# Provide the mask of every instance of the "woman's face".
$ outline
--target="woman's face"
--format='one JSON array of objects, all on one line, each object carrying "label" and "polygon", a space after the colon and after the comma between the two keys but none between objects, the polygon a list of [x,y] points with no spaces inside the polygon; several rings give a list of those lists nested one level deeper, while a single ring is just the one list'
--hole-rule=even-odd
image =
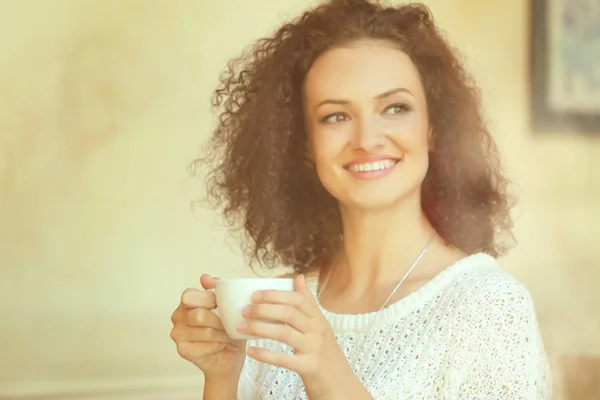
[{"label": "woman's face", "polygon": [[428,168],[428,144],[430,133],[426,100],[419,73],[410,58],[403,52],[385,42],[367,41],[355,43],[351,46],[330,49],[317,59],[307,74],[304,89],[304,104],[310,151],[322,184],[344,206],[363,209],[380,209],[392,206],[411,196],[420,196],[420,188]]}]

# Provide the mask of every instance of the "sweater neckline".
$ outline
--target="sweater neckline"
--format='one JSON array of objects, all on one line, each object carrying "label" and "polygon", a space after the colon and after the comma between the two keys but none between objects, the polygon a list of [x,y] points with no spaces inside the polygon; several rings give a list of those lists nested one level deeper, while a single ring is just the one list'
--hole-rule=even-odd
[{"label": "sweater neckline", "polygon": [[[459,260],[441,271],[422,287],[393,303],[389,305],[379,313],[378,321],[372,326],[376,327],[386,323],[391,318],[396,320],[405,316],[433,298],[459,275],[473,268],[486,266],[496,265],[496,260],[491,256],[485,253],[475,253]],[[317,293],[320,271],[307,275],[307,285],[314,297],[321,311],[329,322],[335,333],[356,332],[368,327],[377,314],[377,311],[355,314],[342,314],[329,311],[323,307],[318,298]]]}]

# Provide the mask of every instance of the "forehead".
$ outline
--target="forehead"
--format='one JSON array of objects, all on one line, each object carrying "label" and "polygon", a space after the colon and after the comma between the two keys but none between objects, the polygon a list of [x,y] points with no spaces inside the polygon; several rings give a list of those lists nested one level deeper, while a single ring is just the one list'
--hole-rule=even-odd
[{"label": "forehead", "polygon": [[350,46],[332,48],[319,56],[307,74],[304,86],[305,95],[308,101],[318,101],[326,97],[331,97],[351,99],[366,96],[371,97],[397,87],[406,88],[416,95],[422,94],[423,90],[418,70],[408,55],[401,50],[385,42],[368,41],[356,43]]}]

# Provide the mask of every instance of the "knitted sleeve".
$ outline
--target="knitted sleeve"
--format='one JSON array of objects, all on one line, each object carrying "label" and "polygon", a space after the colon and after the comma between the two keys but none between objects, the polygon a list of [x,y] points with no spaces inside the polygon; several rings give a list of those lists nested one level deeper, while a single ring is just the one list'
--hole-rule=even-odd
[{"label": "knitted sleeve", "polygon": [[468,342],[470,359],[466,367],[466,377],[460,388],[460,399],[507,399],[547,400],[551,398],[551,376],[535,313],[534,305],[529,293],[521,284],[514,280],[504,280],[488,285],[484,282],[473,290],[470,305],[470,313],[474,325],[471,330],[473,335]]}]

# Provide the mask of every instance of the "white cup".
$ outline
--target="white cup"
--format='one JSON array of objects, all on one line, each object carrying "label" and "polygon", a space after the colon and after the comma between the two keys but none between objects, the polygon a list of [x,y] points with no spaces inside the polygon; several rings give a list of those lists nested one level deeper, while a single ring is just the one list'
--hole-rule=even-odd
[{"label": "white cup", "polygon": [[237,325],[245,319],[242,315],[243,308],[252,303],[251,297],[254,292],[262,290],[294,291],[294,280],[287,278],[235,278],[233,279],[217,279],[216,284],[215,291],[217,307],[216,311],[219,316],[228,335],[233,339],[239,340],[244,339],[253,339],[253,336],[241,334],[237,330]]}]

